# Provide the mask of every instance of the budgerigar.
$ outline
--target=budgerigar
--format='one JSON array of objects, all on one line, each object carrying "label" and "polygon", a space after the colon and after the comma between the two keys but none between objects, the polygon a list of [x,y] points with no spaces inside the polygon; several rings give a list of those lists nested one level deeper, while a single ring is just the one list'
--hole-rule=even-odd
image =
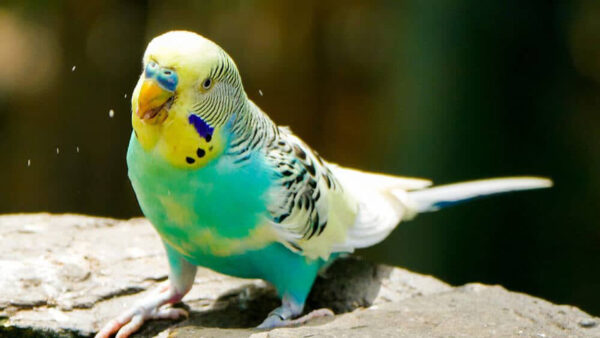
[{"label": "budgerigar", "polygon": [[184,310],[168,306],[179,301],[192,287],[197,265],[225,274],[245,278],[262,278],[274,286],[282,300],[281,306],[272,311],[258,328],[270,328],[302,323],[314,317],[331,314],[327,309],[316,310],[300,318],[308,294],[318,273],[341,254],[376,244],[386,238],[400,221],[411,219],[418,213],[436,210],[447,205],[485,195],[511,191],[550,187],[551,181],[543,178],[521,177],[484,180],[430,188],[431,181],[369,173],[342,167],[327,162],[288,129],[276,125],[245,93],[239,72],[232,58],[214,42],[192,32],[173,31],[154,38],[149,44],[143,58],[143,71],[132,95],[132,134],[127,155],[129,176],[142,211],[156,229],[164,243],[170,268],[168,285],[109,323],[98,334],[99,338],[115,333],[122,338],[139,329],[145,320],[156,318],[176,318],[187,314]]}]

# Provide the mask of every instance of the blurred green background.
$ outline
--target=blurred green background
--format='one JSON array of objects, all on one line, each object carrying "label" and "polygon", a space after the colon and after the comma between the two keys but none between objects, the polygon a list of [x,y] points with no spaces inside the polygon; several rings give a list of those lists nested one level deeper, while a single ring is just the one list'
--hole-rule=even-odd
[{"label": "blurred green background", "polygon": [[123,218],[141,215],[126,175],[125,153],[131,130],[129,96],[141,70],[141,56],[150,38],[171,29],[191,29],[214,40],[232,55],[241,71],[247,93],[278,123],[289,126],[330,161],[367,170],[430,178],[441,183],[494,176],[534,174],[552,177],[557,185],[551,190],[521,193],[482,200],[417,218],[400,226],[382,245],[359,253],[374,260],[406,267],[457,284],[475,281],[497,284],[562,303],[574,304],[597,316],[600,312],[600,0],[586,0],[566,2],[538,0],[376,1],[75,1],[3,1],[0,7],[0,150],[2,154],[0,212],[72,212]]}]

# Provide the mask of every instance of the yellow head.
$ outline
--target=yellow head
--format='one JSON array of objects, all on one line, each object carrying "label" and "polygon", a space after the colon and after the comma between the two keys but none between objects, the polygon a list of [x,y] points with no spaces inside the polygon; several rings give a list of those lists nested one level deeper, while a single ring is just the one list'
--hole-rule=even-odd
[{"label": "yellow head", "polygon": [[182,168],[200,168],[222,153],[228,140],[228,125],[238,112],[242,111],[247,101],[238,71],[232,59],[215,43],[195,33],[183,31],[172,31],[156,37],[149,44],[143,57],[143,71],[132,95],[132,124],[138,141],[146,151],[158,153],[173,165]]}]

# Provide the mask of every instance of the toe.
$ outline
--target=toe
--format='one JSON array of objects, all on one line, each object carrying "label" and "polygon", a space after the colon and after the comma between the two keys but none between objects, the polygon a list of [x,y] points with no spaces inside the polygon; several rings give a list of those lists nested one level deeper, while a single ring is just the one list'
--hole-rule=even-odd
[{"label": "toe", "polygon": [[308,320],[309,319],[321,317],[333,316],[335,315],[333,311],[330,309],[326,308],[322,308],[313,311],[306,316],[309,316]]},{"label": "toe", "polygon": [[313,319],[321,317],[334,316],[334,314],[332,310],[325,308],[315,310],[305,315],[295,319],[282,320],[279,316],[275,315],[270,315],[256,328],[261,329],[270,329],[280,327],[285,327],[296,326],[304,324],[309,321]]},{"label": "toe", "polygon": [[277,327],[284,326],[284,322],[279,316],[275,315],[270,315],[256,328],[262,330],[275,328]]},{"label": "toe", "polygon": [[102,328],[95,336],[95,338],[108,338],[114,333],[118,331],[118,330],[124,325],[115,319],[113,319],[108,323],[102,327]]},{"label": "toe", "polygon": [[121,328],[118,332],[116,336],[116,338],[124,338],[128,337],[142,326],[144,322],[144,317],[140,315],[135,315],[131,320],[131,321]]},{"label": "toe", "polygon": [[152,317],[154,319],[171,319],[173,320],[183,318],[188,318],[189,316],[188,312],[185,310],[180,308],[164,307],[158,310]]}]

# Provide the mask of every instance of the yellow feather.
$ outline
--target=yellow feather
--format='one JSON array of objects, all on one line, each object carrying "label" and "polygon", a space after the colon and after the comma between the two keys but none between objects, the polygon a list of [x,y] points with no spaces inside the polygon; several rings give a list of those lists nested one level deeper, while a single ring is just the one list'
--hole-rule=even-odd
[{"label": "yellow feather", "polygon": [[[193,109],[196,95],[202,90],[200,82],[207,77],[219,56],[219,47],[209,40],[188,32],[180,32],[176,34],[171,34],[168,39],[157,41],[160,37],[152,41],[149,45],[144,56],[144,65],[151,60],[177,72],[179,80],[175,94],[177,98],[169,110],[168,115],[163,123],[151,124],[139,119],[132,111],[132,124],[141,145],[146,151],[156,152],[174,166],[180,168],[196,169],[204,166],[222,153],[226,145],[227,139],[222,128],[216,127],[210,144],[196,132],[194,128],[188,121],[189,114]],[[138,107],[138,99],[142,84],[144,79],[142,75],[135,88],[132,97],[132,107]],[[196,156],[198,147],[206,153],[203,157]],[[185,159],[191,157],[195,161],[191,164]]]}]

